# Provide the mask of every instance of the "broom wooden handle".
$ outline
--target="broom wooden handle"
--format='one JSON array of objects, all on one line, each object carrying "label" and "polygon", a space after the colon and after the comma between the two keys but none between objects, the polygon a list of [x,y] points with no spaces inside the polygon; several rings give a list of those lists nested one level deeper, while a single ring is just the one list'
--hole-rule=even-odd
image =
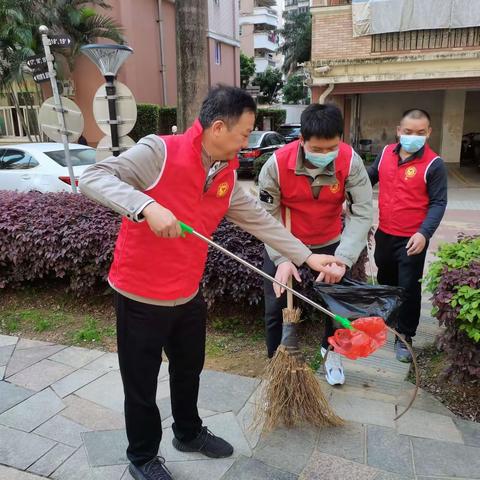
[{"label": "broom wooden handle", "polygon": [[[291,214],[290,210],[287,206],[285,212],[285,226],[288,231],[291,232]],[[293,295],[291,291],[287,290],[287,308],[292,311],[294,307],[293,302]],[[292,278],[290,277],[287,283],[288,287],[292,288]]]}]

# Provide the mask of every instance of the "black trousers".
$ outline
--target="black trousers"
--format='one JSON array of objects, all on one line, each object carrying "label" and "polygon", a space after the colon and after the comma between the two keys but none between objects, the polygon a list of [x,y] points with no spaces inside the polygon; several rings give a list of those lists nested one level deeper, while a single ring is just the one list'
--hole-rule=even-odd
[{"label": "black trousers", "polygon": [[377,277],[380,284],[395,286],[402,286],[405,290],[405,298],[399,310],[397,328],[399,332],[407,336],[411,337],[415,336],[420,319],[421,307],[421,285],[420,281],[423,275],[426,254],[428,247],[428,241],[423,252],[417,255],[408,256],[406,247],[409,237],[400,237],[387,234],[377,228],[375,235],[376,248],[374,258],[379,271]]},{"label": "black trousers", "polygon": [[174,422],[172,427],[175,437],[182,441],[188,441],[196,437],[201,430],[202,422],[198,414],[197,405],[200,375],[204,364],[206,328],[206,306],[201,292],[187,304],[173,307],[156,306],[134,301],[115,292],[115,304],[117,319],[117,337],[119,362],[125,397],[125,416],[128,441],[127,458],[136,465],[140,465],[157,456],[162,434],[160,413],[156,403],[157,380],[164,350],[169,360],[170,387],[172,411]]},{"label": "black trousers", "polygon": [[[264,282],[265,320],[266,342],[268,358],[272,358],[275,353],[277,348],[280,344],[282,336],[282,328],[283,318],[282,311],[287,305],[287,298],[286,291],[279,299],[275,295],[272,283],[265,279]],[[263,271],[272,276],[275,276],[277,267],[273,264],[265,249],[264,258]],[[325,317],[326,324],[325,329],[325,334],[322,343],[323,347],[328,348],[328,337],[334,334],[334,329],[332,321],[329,317]],[[319,249],[315,249],[313,253],[333,255],[339,243],[338,242]],[[297,286],[294,283],[294,288]]]}]

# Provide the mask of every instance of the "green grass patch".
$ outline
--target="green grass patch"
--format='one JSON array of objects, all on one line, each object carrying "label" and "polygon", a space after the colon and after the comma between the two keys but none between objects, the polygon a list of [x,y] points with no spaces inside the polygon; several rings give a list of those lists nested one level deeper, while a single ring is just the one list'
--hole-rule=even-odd
[{"label": "green grass patch", "polygon": [[92,316],[84,316],[84,322],[83,326],[72,334],[73,342],[78,343],[97,343],[101,341],[104,337],[111,337],[115,336],[116,332],[115,327],[111,325],[104,327],[101,326],[96,318]]},{"label": "green grass patch", "polygon": [[23,328],[32,330],[39,333],[52,330],[62,325],[68,324],[72,321],[72,317],[69,315],[59,311],[47,311],[39,309],[23,309],[25,310],[9,311],[2,315],[1,327],[7,333],[13,333],[17,332]]}]

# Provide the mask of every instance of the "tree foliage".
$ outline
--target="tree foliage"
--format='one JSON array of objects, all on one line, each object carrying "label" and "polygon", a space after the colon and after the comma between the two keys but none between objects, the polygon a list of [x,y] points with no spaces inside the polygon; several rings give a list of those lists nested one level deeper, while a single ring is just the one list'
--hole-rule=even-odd
[{"label": "tree foliage", "polygon": [[280,52],[284,54],[285,58],[283,68],[284,73],[291,74],[297,70],[297,64],[309,61],[311,57],[312,27],[311,16],[309,12],[285,12],[284,15],[285,24],[283,29],[279,30],[278,32],[284,40],[283,44],[280,48]]},{"label": "tree foliage", "polygon": [[240,76],[242,88],[243,87],[247,86],[250,80],[255,73],[255,64],[254,57],[250,57],[240,52]]},{"label": "tree foliage", "polygon": [[255,77],[252,83],[260,87],[260,93],[259,100],[263,103],[272,103],[280,92],[283,84],[281,71],[279,69],[275,69],[269,66],[265,71],[266,72],[258,73]]}]

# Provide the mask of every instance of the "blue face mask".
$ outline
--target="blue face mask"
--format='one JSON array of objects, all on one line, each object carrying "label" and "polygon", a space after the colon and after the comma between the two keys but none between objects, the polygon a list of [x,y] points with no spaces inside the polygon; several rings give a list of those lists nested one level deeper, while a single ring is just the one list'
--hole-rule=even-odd
[{"label": "blue face mask", "polygon": [[305,155],[305,159],[313,165],[319,168],[323,168],[327,166],[334,161],[337,157],[339,152],[338,153],[338,149],[332,152],[324,153],[315,153],[304,150]]},{"label": "blue face mask", "polygon": [[426,136],[410,135],[400,135],[400,141],[401,145],[404,150],[409,153],[415,153],[421,149],[425,145],[427,137]]}]

